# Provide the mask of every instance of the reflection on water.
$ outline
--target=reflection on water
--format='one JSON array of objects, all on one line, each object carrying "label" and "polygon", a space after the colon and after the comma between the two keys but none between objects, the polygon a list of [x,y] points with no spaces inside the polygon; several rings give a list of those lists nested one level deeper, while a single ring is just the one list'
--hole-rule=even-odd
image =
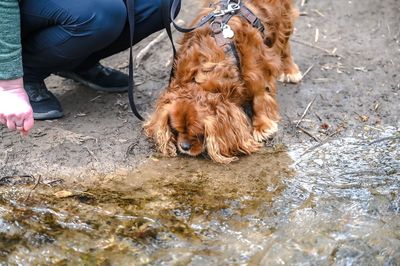
[{"label": "reflection on water", "polygon": [[17,264],[21,265],[40,264],[74,265],[78,264],[127,265],[161,264],[166,265],[185,264],[196,265],[256,264],[269,265],[291,264],[308,265],[400,265],[400,151],[400,135],[393,128],[371,139],[361,137],[333,140],[321,146],[291,147],[289,153],[281,149],[266,150],[259,154],[243,158],[237,163],[226,166],[216,165],[208,161],[188,158],[166,159],[153,158],[134,173],[112,177],[103,177],[96,186],[41,184],[28,196],[36,181],[29,178],[12,178],[0,180],[0,264]]}]

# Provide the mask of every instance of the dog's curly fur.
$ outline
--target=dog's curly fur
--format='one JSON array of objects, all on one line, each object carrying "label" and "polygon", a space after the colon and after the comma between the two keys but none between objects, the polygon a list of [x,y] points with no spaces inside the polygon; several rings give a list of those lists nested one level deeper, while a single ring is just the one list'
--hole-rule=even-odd
[{"label": "dog's curly fur", "polygon": [[[276,100],[276,80],[299,83],[301,76],[299,69],[292,59],[289,42],[297,12],[293,7],[291,0],[253,0],[243,2],[262,22],[265,29],[263,34],[240,16],[235,16],[228,22],[235,34],[233,40],[240,58],[240,69],[232,57],[228,55],[217,44],[208,25],[204,26],[184,35],[175,64],[175,74],[170,84],[158,100],[156,110],[144,124],[145,133],[155,141],[159,151],[168,156],[176,156],[177,151],[194,156],[206,151],[213,160],[220,163],[228,163],[237,159],[236,155],[252,153],[260,148],[260,143],[277,131],[277,124],[279,120],[278,107]],[[203,8],[193,25],[206,15],[213,11],[211,8]],[[253,114],[250,121],[242,108],[247,104],[251,105]]]}]

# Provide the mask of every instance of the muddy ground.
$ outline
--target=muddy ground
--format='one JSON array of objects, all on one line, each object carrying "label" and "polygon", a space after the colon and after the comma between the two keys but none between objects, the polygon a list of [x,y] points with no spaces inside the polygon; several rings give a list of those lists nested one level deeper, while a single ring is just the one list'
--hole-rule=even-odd
[{"label": "muddy ground", "polygon": [[[400,4],[398,0],[377,1],[373,0],[309,0],[296,2],[302,14],[297,21],[292,43],[294,57],[303,72],[310,70],[299,85],[279,84],[279,101],[282,119],[277,141],[289,147],[294,144],[315,144],[331,139],[377,131],[386,126],[399,127],[400,101]],[[128,107],[127,94],[109,94],[97,93],[72,81],[53,76],[46,81],[48,86],[59,98],[65,111],[65,117],[56,121],[37,121],[29,137],[22,137],[1,127],[0,132],[0,176],[21,175],[41,175],[43,179],[72,178],[77,181],[112,174],[127,173],[156,155],[153,146],[143,134],[140,121],[133,116]],[[161,90],[166,86],[170,69],[171,48],[168,39],[164,39],[149,49],[136,71],[136,81],[139,85],[136,93],[138,107],[141,113],[150,113]],[[124,52],[103,61],[106,65],[126,71],[128,55]],[[186,2],[180,17],[186,21],[196,12],[196,3]],[[161,33],[156,33],[135,47],[136,54]],[[302,129],[294,127],[311,101],[309,110],[300,125]]]}]

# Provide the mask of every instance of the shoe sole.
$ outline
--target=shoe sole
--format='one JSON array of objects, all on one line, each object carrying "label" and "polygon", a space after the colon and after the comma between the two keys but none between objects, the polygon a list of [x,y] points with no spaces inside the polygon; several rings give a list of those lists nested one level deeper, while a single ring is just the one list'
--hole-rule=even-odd
[{"label": "shoe sole", "polygon": [[62,77],[71,79],[84,85],[96,91],[107,92],[111,93],[126,92],[128,91],[128,86],[120,87],[103,87],[90,82],[79,77],[79,76],[72,73],[58,73],[58,75]]},{"label": "shoe sole", "polygon": [[58,111],[54,110],[53,110],[46,113],[33,113],[34,120],[51,120],[60,118],[64,116],[63,112]]}]

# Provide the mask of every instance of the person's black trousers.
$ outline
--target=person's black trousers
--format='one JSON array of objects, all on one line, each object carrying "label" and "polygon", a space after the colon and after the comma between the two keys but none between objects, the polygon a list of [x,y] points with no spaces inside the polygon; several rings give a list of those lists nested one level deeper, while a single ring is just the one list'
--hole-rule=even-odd
[{"label": "person's black trousers", "polygon": [[[59,71],[88,68],[96,64],[99,60],[129,48],[129,30],[125,0],[22,0],[20,3],[23,58],[24,80],[33,82],[41,81],[52,73]],[[166,0],[135,0],[135,23],[134,44],[153,33],[163,28],[161,2]]]}]

